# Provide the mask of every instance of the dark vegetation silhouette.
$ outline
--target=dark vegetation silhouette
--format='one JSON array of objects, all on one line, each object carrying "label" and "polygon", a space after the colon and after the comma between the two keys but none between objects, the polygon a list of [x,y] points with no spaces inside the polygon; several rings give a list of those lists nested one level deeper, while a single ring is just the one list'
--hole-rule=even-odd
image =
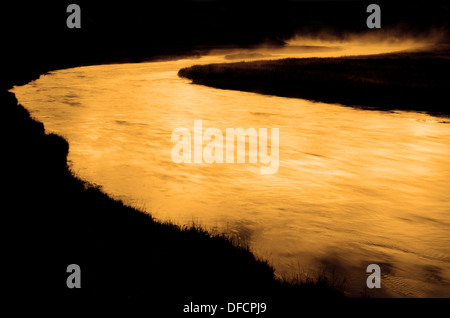
[{"label": "dark vegetation silhouette", "polygon": [[384,54],[369,56],[334,58],[311,58],[299,59],[293,58],[278,60],[229,63],[205,65],[197,65],[179,70],[179,76],[191,79],[193,83],[206,85],[218,88],[238,90],[288,97],[297,97],[319,102],[334,103],[359,107],[369,107],[380,110],[417,110],[439,115],[450,115],[450,107],[447,101],[450,87],[450,48],[446,47],[432,52]]}]

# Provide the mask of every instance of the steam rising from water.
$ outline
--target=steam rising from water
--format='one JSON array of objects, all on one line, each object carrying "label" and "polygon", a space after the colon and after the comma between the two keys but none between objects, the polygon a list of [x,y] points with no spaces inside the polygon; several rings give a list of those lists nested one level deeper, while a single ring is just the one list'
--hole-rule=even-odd
[{"label": "steam rising from water", "polygon": [[288,57],[296,57],[300,58],[313,57],[330,57],[347,56],[380,54],[397,52],[432,51],[437,50],[449,40],[448,33],[445,28],[434,28],[414,35],[399,28],[397,29],[382,29],[372,30],[362,33],[343,33],[337,34],[327,31],[305,34],[297,34],[291,38],[281,42],[279,46],[274,46],[273,43],[263,43],[256,47],[245,49],[221,49],[211,50],[208,54],[214,56],[221,55],[225,55],[225,59],[230,62],[255,60],[276,59]]},{"label": "steam rising from water", "polygon": [[440,43],[447,42],[449,37],[449,33],[447,29],[443,27],[437,27],[425,30],[425,31],[413,33],[403,28],[397,27],[399,28],[387,28],[375,29],[360,33],[351,32],[343,33],[335,33],[329,30],[315,33],[299,33],[286,41],[290,46],[309,41],[314,41],[316,44],[321,43],[327,44],[328,43],[339,43],[343,44],[347,43],[372,44],[389,44],[404,43],[428,45],[432,45]]}]

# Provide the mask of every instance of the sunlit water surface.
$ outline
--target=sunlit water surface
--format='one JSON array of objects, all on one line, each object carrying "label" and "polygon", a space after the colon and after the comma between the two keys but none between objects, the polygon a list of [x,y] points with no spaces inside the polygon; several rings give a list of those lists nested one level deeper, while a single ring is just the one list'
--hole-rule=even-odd
[{"label": "sunlit water surface", "polygon": [[[31,113],[33,117],[44,123],[47,132],[54,132],[66,138],[70,144],[69,158],[71,169],[81,178],[102,186],[105,192],[130,204],[147,211],[157,218],[183,224],[197,223],[208,229],[215,229],[230,234],[249,244],[254,252],[272,263],[278,275],[287,277],[300,273],[315,274],[323,270],[345,277],[347,293],[357,296],[365,292],[374,296],[408,296],[421,297],[450,296],[450,126],[444,119],[414,112],[391,112],[369,111],[335,105],[235,91],[221,90],[192,84],[176,75],[180,68],[192,65],[228,61],[222,52],[207,57],[174,61],[81,67],[52,72],[24,86],[13,88],[17,98]],[[193,131],[193,122],[198,119],[203,120],[203,129],[215,127],[225,132],[225,128],[280,128],[280,165],[277,174],[263,175],[259,173],[258,164],[175,164],[171,158],[171,132],[178,127],[185,127]],[[362,45],[358,47],[331,47],[327,49],[302,48],[273,52],[269,58],[300,56],[330,56],[387,52],[397,47]],[[382,290],[365,290],[366,266],[372,263],[380,264],[382,271]]]}]

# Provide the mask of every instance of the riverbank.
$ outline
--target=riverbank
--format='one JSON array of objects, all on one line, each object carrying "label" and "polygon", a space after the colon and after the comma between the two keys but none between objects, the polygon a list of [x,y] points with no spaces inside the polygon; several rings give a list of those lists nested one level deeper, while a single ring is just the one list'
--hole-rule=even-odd
[{"label": "riverbank", "polygon": [[291,58],[279,60],[271,60],[203,65],[197,65],[182,69],[178,73],[180,77],[191,79],[193,83],[224,89],[238,90],[285,97],[303,98],[317,102],[334,103],[362,108],[382,110],[408,110],[421,111],[436,115],[450,116],[450,108],[445,101],[450,84],[450,65],[449,50],[447,46],[438,50],[426,52],[410,52],[335,58]]},{"label": "riverbank", "polygon": [[[248,302],[262,299],[271,303],[272,311],[297,311],[298,299],[310,299],[311,304],[324,299],[341,299],[343,295],[339,287],[324,278],[318,280],[298,283],[288,283],[277,280],[271,267],[267,262],[256,258],[246,246],[239,246],[223,235],[213,235],[196,226],[184,227],[156,222],[151,216],[111,198],[104,194],[99,187],[87,183],[74,177],[67,164],[68,143],[59,136],[45,133],[44,125],[33,120],[26,109],[17,103],[15,96],[7,91],[15,83],[22,84],[37,77],[39,73],[31,68],[27,78],[25,71],[18,80],[13,80],[1,90],[5,166],[7,171],[3,180],[8,186],[5,197],[10,203],[4,218],[8,228],[9,243],[7,248],[9,277],[17,292],[28,291],[28,297],[67,301],[116,299],[122,301],[147,302],[154,307],[150,311],[179,312],[185,302],[196,299],[200,302],[210,301],[218,303],[227,299],[241,299]],[[82,287],[79,291],[66,288],[67,266],[74,263],[80,265],[82,272]],[[29,273],[31,268],[35,274],[31,287]]]}]

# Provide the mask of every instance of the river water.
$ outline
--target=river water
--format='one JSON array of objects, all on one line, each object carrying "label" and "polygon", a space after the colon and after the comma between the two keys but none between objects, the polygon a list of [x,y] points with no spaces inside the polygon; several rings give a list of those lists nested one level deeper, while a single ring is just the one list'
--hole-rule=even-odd
[{"label": "river water", "polygon": [[[190,65],[229,61],[221,51],[201,58],[131,64],[87,66],[51,72],[28,84],[13,89],[20,103],[28,109],[33,117],[44,123],[47,132],[55,132],[68,140],[70,145],[69,161],[72,171],[81,178],[102,186],[105,192],[151,214],[158,219],[189,225],[194,222],[209,230],[225,232],[245,244],[249,244],[254,253],[270,261],[279,276],[288,277],[298,274],[315,275],[322,271],[346,279],[346,290],[352,297],[365,293],[374,296],[413,297],[450,297],[450,126],[445,119],[414,112],[392,112],[370,111],[304,100],[217,89],[192,84],[176,75],[179,69]],[[171,157],[171,134],[175,128],[184,127],[193,132],[194,120],[202,120],[203,129],[218,128],[225,133],[226,128],[279,128],[279,170],[274,174],[259,174],[259,163],[175,164]],[[335,46],[324,49],[309,47],[291,47],[259,58],[330,56],[389,52],[400,47],[363,44],[359,46]],[[380,264],[382,288],[378,290],[366,290],[367,264]]]}]

